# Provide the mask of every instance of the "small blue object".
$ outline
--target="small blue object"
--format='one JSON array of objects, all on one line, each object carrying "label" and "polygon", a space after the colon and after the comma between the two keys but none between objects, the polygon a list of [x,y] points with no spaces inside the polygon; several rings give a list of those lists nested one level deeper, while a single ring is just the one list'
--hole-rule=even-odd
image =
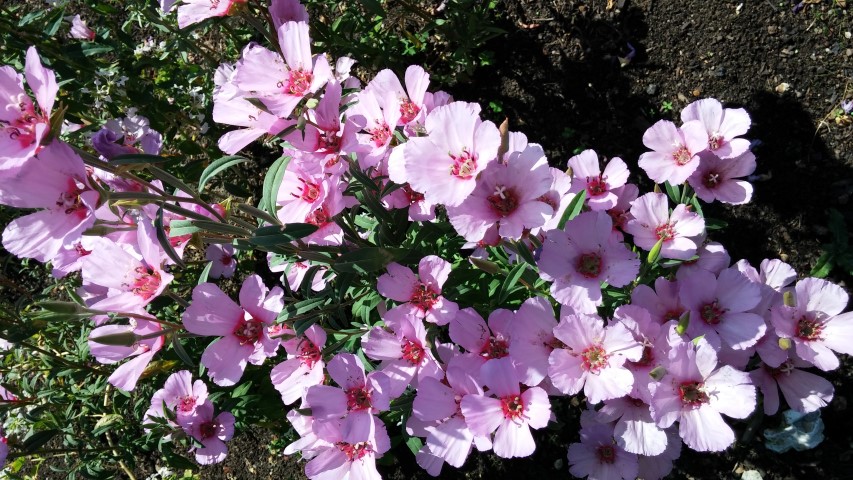
[{"label": "small blue object", "polygon": [[777,453],[783,453],[791,449],[802,451],[814,448],[820,444],[824,439],[823,431],[824,425],[820,417],[820,412],[816,411],[806,414],[792,410],[788,410],[783,413],[784,419],[784,424],[776,429],[764,429],[765,447]]}]

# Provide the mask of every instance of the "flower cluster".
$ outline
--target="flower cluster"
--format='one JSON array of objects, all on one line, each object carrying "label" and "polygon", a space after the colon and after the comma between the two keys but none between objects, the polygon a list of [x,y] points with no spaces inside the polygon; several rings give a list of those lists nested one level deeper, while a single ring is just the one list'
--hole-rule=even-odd
[{"label": "flower cluster", "polygon": [[[743,109],[727,109],[714,99],[695,101],[682,111],[682,126],[662,120],[647,130],[639,165],[652,180],[682,194],[641,193],[622,158],[603,159],[591,149],[567,160],[568,172],[550,167],[542,147],[481,117],[480,107],[429,89],[429,74],[419,66],[407,68],[403,81],[386,69],[364,84],[350,74],[353,60],[312,53],[307,11],[294,0],[278,0],[269,8],[271,49],[252,42],[235,63],[219,66],[212,96],[214,121],[238,127],[219,138],[219,148],[232,155],[265,135],[284,140],[283,156],[271,173],[254,224],[235,217],[220,204],[208,204],[194,191],[167,192],[160,180],[147,181],[115,166],[116,156],[138,153],[158,154],[163,140],[136,111],[110,122],[91,139],[100,159],[59,141],[50,130],[56,82],[32,48],[27,57],[27,81],[37,100],[33,103],[14,69],[0,68],[4,98],[11,99],[1,119],[0,203],[39,210],[12,221],[3,233],[3,246],[16,255],[51,263],[57,277],[80,271],[79,295],[97,325],[88,340],[92,355],[103,364],[125,361],[108,379],[114,386],[131,391],[156,353],[180,342],[180,335],[216,337],[199,357],[216,389],[239,385],[249,368],[267,368],[299,439],[284,450],[308,460],[305,472],[312,479],[379,478],[375,461],[391,448],[393,410],[409,409],[404,435],[422,439],[415,459],[430,475],[438,476],[445,463],[459,468],[474,448],[506,458],[531,456],[536,447],[532,432],[555,420],[551,402],[583,394],[580,442],[568,445],[569,470],[574,476],[606,479],[663,478],[684,446],[700,451],[721,451],[734,444],[735,432],[722,416],[745,420],[755,409],[761,393],[765,413],[776,413],[782,402],[804,414],[825,406],[833,396],[832,384],[807,369],[832,370],[840,365],[836,353],[853,354],[853,313],[842,313],[849,299],[842,288],[817,278],[798,279],[790,265],[767,259],[757,269],[744,260],[733,263],[724,246],[709,240],[699,201],[749,202],[753,188],[744,180],[756,167],[746,134],[751,121]],[[216,412],[204,382],[185,371],[174,373],[152,399],[146,419],[193,439],[198,463],[223,461],[236,418]],[[178,322],[159,320],[151,303],[161,295],[183,300],[168,290],[193,233],[216,232],[205,252],[208,279],[235,276],[237,250],[266,249],[270,271],[282,273],[281,285],[269,287],[257,273],[244,278],[236,302],[216,284],[200,280]],[[177,9],[180,26],[233,13],[244,2],[187,0]],[[336,311],[354,303],[367,313],[341,327],[327,310],[295,308],[297,291],[336,298]]]}]

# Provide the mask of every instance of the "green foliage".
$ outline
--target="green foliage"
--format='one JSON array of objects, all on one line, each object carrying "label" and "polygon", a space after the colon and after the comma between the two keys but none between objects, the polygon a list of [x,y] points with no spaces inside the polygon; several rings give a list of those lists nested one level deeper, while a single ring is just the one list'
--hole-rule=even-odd
[{"label": "green foliage", "polygon": [[815,265],[809,275],[820,278],[825,278],[836,268],[840,269],[849,276],[853,276],[853,248],[851,248],[849,241],[850,234],[843,216],[841,213],[834,209],[830,209],[829,214],[829,221],[830,243],[823,245],[823,252]]}]

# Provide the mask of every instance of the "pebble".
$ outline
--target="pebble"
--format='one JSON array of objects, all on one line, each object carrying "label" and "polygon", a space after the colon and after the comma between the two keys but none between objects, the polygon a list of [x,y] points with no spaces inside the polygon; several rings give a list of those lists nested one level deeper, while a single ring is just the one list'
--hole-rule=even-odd
[{"label": "pebble", "polygon": [[768,34],[773,35],[777,33],[778,31],[778,27],[774,25],[771,25],[767,27]]},{"label": "pebble", "polygon": [[646,93],[650,95],[654,95],[657,93],[658,87],[656,84],[651,84],[646,87]]},{"label": "pebble", "polygon": [[775,87],[775,91],[780,94],[785,92],[790,88],[790,84],[783,82],[781,83]]},{"label": "pebble", "polygon": [[746,470],[741,476],[741,480],[763,480],[763,479],[759,471],[755,470]]}]

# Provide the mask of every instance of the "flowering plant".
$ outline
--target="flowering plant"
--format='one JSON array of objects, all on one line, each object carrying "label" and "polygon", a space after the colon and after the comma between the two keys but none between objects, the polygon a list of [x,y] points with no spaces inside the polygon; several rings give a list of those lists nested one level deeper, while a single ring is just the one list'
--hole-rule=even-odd
[{"label": "flowering plant", "polygon": [[[71,302],[42,304],[48,317],[91,321],[87,347],[97,362],[109,365],[108,383],[131,392],[167,357],[200,369],[198,381],[188,369],[172,373],[151,397],[142,427],[165,442],[183,443],[201,465],[221,462],[240,419],[224,407],[223,392],[248,396],[262,371],[267,390],[277,391],[299,438],[284,449],[287,454],[301,453],[309,478],[380,478],[375,463],[398,440],[405,440],[422,469],[437,477],[445,464],[460,468],[474,447],[506,458],[530,456],[536,448],[533,432],[558,422],[555,405],[574,395],[584,399],[579,442],[566,446],[571,475],[594,478],[663,478],[684,446],[699,451],[723,451],[735,442],[735,432],[723,417],[746,419],[760,406],[770,415],[780,408],[779,389],[789,408],[808,414],[832,400],[832,384],[806,368],[837,369],[837,353],[852,354],[853,314],[843,313],[849,298],[842,288],[817,278],[801,279],[780,260],[764,260],[758,270],[743,260],[733,263],[723,246],[710,240],[701,202],[749,203],[756,160],[747,138],[749,114],[706,98],[684,108],[680,125],[662,120],[645,132],[639,166],[658,186],[642,196],[622,158],[603,159],[590,149],[567,160],[568,172],[550,166],[542,148],[520,133],[482,118],[479,106],[430,89],[430,76],[421,66],[408,67],[402,81],[388,69],[363,82],[353,75],[353,60],[312,52],[307,10],[294,0],[275,0],[258,27],[269,45],[247,44],[240,58],[215,70],[213,121],[236,127],[217,141],[225,156],[209,163],[193,186],[161,166],[164,140],[137,111],[109,122],[84,145],[60,137],[63,109],[53,108],[59,88],[53,71],[43,66],[35,47],[26,52],[25,80],[10,66],[0,68],[0,86],[8,103],[0,120],[0,204],[37,210],[11,221],[2,233],[3,247],[17,256],[50,263],[56,278],[80,272]],[[203,189],[246,158],[235,155],[264,136],[281,142],[282,154],[266,171],[259,199]],[[180,27],[253,8],[244,2],[192,0],[176,7]],[[233,277],[261,251],[267,266],[240,279],[241,287],[211,279]]]}]

